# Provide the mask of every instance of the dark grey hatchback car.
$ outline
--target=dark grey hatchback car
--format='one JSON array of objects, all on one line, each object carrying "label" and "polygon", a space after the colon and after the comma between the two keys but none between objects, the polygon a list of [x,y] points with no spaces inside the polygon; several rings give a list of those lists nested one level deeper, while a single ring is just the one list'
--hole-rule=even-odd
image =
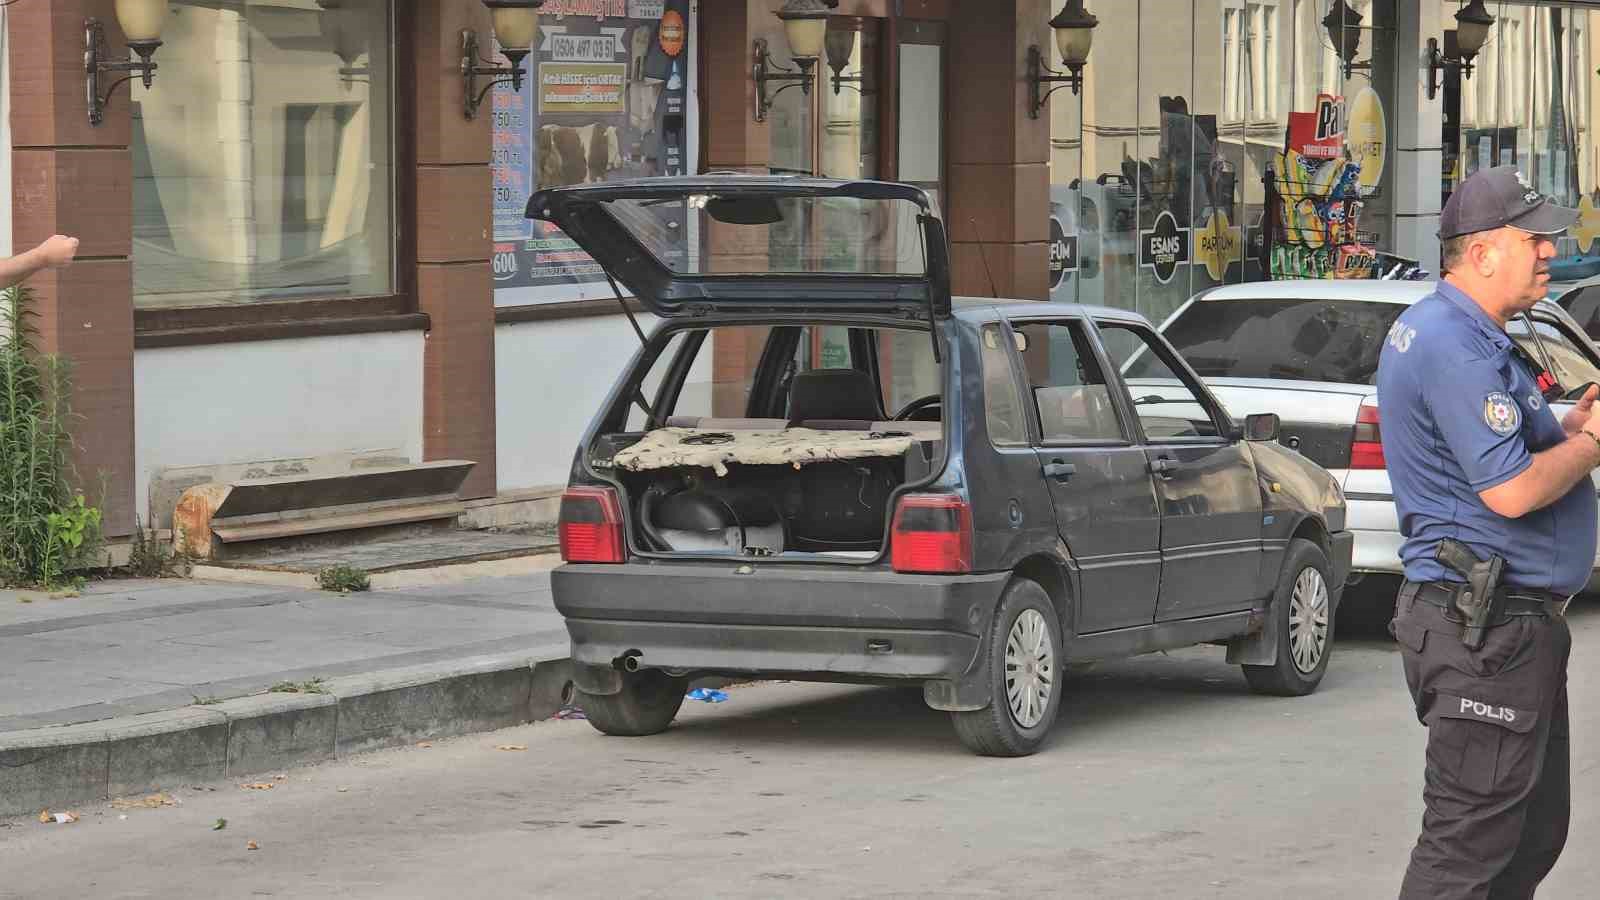
[{"label": "dark grey hatchback car", "polygon": [[1059,713],[1062,677],[1075,664],[1201,643],[1220,644],[1257,692],[1306,695],[1322,680],[1352,544],[1340,488],[1327,472],[1276,442],[1276,416],[1253,416],[1237,425],[1143,317],[1124,311],[1035,302],[951,298],[945,230],[921,189],[893,183],[729,175],[596,184],[535,193],[527,215],[559,226],[658,318],[581,440],[559,516],[563,563],[552,575],[555,602],[569,630],[579,700],[593,726],[608,734],[643,735],[667,729],[698,674],[920,685],[930,706],[950,711],[962,742],[982,755],[1025,755],[1037,749]]}]

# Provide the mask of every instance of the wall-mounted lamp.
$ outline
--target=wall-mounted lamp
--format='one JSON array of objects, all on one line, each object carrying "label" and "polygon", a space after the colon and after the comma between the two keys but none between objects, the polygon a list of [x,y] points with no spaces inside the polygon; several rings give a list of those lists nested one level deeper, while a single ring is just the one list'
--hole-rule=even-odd
[{"label": "wall-mounted lamp", "polygon": [[1455,39],[1457,58],[1448,57],[1440,49],[1438,40],[1431,37],[1428,41],[1428,68],[1427,97],[1432,100],[1437,93],[1440,71],[1457,70],[1463,78],[1469,78],[1474,68],[1473,61],[1486,42],[1495,20],[1484,6],[1484,0],[1472,0],[1467,6],[1459,9],[1455,15],[1457,26]]},{"label": "wall-mounted lamp", "polygon": [[353,84],[360,83],[360,76],[370,76],[370,66],[357,66],[356,62],[369,52],[369,39],[358,12],[351,8],[353,0],[317,0],[320,11],[320,27],[323,34],[333,46],[335,54],[342,64],[337,73],[348,91]]},{"label": "wall-mounted lamp", "polygon": [[[160,35],[168,9],[166,0],[116,0],[115,14],[127,40],[128,47],[139,57],[138,61],[108,62],[109,52],[105,42],[104,27],[99,20],[92,18],[85,19],[84,56],[88,118],[93,127],[103,122],[104,109],[116,88],[138,76],[147,89],[151,86],[157,65],[150,58],[161,45]],[[102,79],[111,73],[131,73],[110,84],[102,96],[100,88]]]},{"label": "wall-mounted lamp", "polygon": [[[780,67],[773,62],[765,38],[754,41],[754,59],[752,73],[757,92],[756,122],[764,122],[777,94],[798,84],[808,96],[812,83],[812,70],[824,51],[824,43],[830,9],[837,6],[838,0],[788,0],[775,15],[782,21],[791,57],[798,68],[793,69]],[[767,85],[774,82],[784,83],[769,94]]]},{"label": "wall-mounted lamp", "polygon": [[1355,70],[1371,70],[1371,61],[1357,62],[1361,37],[1363,16],[1342,0],[1334,0],[1329,12],[1321,21],[1343,66],[1344,79],[1348,80]]},{"label": "wall-mounted lamp", "polygon": [[[1049,96],[1064,86],[1078,94],[1082,86],[1082,73],[1092,45],[1093,31],[1099,20],[1085,9],[1083,0],[1067,0],[1062,9],[1049,23],[1053,31],[1059,56],[1068,71],[1064,74],[1051,69],[1045,64],[1043,54],[1037,45],[1029,46],[1027,76],[1030,87],[1030,118],[1038,118]],[[1043,88],[1045,84],[1056,84],[1046,92]]]},{"label": "wall-mounted lamp", "polygon": [[[470,30],[462,30],[462,54],[460,67],[464,80],[464,111],[466,118],[472,119],[487,94],[496,84],[511,83],[513,91],[520,91],[526,74],[521,62],[531,52],[538,29],[538,10],[546,0],[482,0],[484,6],[491,10],[493,17],[493,33],[502,53],[510,62],[510,66],[479,65],[488,62],[480,56],[477,34]],[[479,89],[477,79],[481,76],[493,79]]]},{"label": "wall-mounted lamp", "polygon": [[[825,52],[827,63],[832,72],[831,82],[834,95],[840,94],[841,88],[847,84],[860,84],[864,80],[862,75],[846,76],[844,72],[850,64],[855,44],[857,32],[851,30],[837,29],[828,31],[825,38]],[[852,87],[858,93],[862,92],[860,87]]]}]

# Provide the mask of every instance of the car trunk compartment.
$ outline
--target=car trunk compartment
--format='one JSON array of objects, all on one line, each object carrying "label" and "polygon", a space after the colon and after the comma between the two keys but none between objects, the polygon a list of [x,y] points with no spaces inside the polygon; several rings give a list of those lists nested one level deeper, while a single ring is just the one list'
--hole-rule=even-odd
[{"label": "car trunk compartment", "polygon": [[[667,428],[647,435],[606,435],[595,444],[595,462],[612,473],[625,490],[625,517],[634,548],[646,553],[771,557],[824,554],[860,561],[874,559],[882,552],[896,490],[928,479],[941,459],[942,443],[903,431],[828,432],[814,447],[805,443],[817,435],[806,428],[762,432],[767,441],[747,442],[744,451],[712,453],[703,448],[727,447],[739,438],[721,443],[695,443],[695,438],[720,438],[728,433]],[[856,452],[866,447],[872,454],[831,459],[831,454]],[[644,461],[629,449],[643,445],[650,458]],[[679,438],[682,451],[663,444],[663,438]]]}]

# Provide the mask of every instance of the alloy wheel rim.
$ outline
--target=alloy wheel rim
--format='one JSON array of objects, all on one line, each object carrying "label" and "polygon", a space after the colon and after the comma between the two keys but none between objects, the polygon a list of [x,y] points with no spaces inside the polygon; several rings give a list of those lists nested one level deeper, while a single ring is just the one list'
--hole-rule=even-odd
[{"label": "alloy wheel rim", "polygon": [[1010,714],[1014,722],[1022,728],[1033,728],[1041,723],[1049,706],[1055,678],[1055,662],[1045,618],[1036,610],[1026,609],[1014,622],[1008,635],[1005,653],[1005,687]]},{"label": "alloy wheel rim", "polygon": [[1315,671],[1325,654],[1329,630],[1329,595],[1323,575],[1315,567],[1306,567],[1297,577],[1290,603],[1288,640],[1296,669],[1304,675]]}]

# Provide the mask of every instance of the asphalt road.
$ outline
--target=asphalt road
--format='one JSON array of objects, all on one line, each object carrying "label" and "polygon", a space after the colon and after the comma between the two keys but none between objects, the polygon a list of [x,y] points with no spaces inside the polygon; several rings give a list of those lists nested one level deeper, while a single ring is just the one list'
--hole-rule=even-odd
[{"label": "asphalt road", "polygon": [[[960,748],[945,717],[924,708],[916,691],[778,682],[732,688],[726,704],[691,703],[668,734],[646,739],[606,739],[581,721],[555,721],[289,771],[267,791],[231,783],[171,791],[182,805],[155,809],[84,808],[77,824],[0,823],[0,897],[444,897],[790,897],[1361,898],[1394,896],[1420,816],[1421,729],[1408,709],[1393,643],[1372,635],[1341,641],[1322,691],[1306,699],[1253,697],[1217,647],[1106,664],[1070,683],[1064,719],[1042,753],[1022,760],[977,759]],[[1540,896],[1592,897],[1600,863],[1589,850],[1600,838],[1600,716],[1593,712],[1600,666],[1600,602],[1574,611],[1573,697],[1575,812],[1569,848]]]}]

